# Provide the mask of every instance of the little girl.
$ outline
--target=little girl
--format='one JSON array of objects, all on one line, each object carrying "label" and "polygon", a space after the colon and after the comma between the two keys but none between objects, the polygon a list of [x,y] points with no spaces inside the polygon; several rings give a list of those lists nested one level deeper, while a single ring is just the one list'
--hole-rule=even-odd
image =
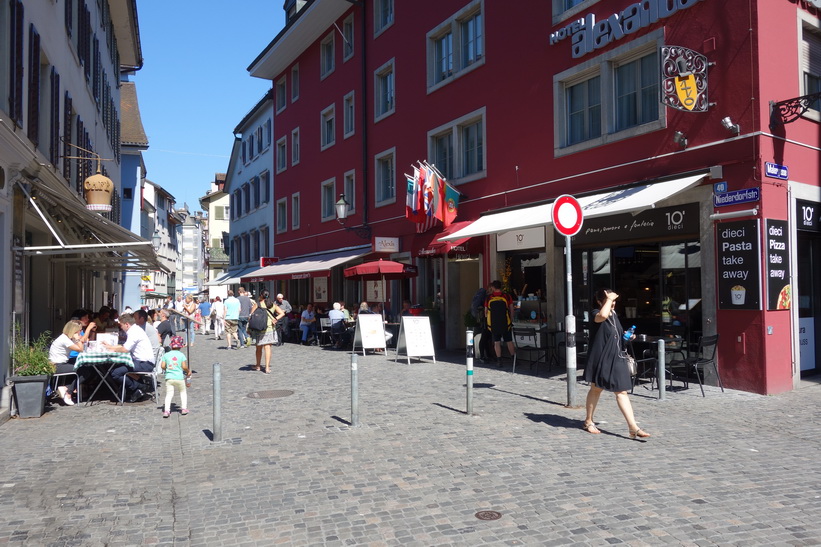
[{"label": "little girl", "polygon": [[179,349],[183,347],[184,343],[182,337],[178,336],[173,336],[170,341],[171,351],[165,354],[162,359],[161,368],[165,371],[166,389],[166,394],[163,417],[167,419],[170,415],[170,407],[172,399],[174,395],[175,388],[180,391],[181,415],[187,415],[189,412],[187,408],[187,391],[185,377],[190,374],[187,364],[185,356]]}]

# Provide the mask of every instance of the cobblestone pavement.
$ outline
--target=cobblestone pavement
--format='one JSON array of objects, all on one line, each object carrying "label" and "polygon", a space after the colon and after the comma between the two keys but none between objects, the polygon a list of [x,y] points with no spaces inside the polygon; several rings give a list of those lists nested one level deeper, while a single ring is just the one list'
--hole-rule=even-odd
[{"label": "cobblestone pavement", "polygon": [[[638,387],[632,400],[640,425],[654,435],[646,442],[631,441],[612,395],[603,394],[597,415],[603,435],[582,432],[583,409],[566,409],[566,384],[560,371],[549,377],[531,375],[528,367],[476,366],[473,416],[465,415],[465,370],[463,354],[440,355],[438,362],[397,363],[381,355],[359,356],[359,428],[351,427],[350,355],[296,344],[273,348],[272,374],[250,371],[255,349],[227,350],[222,342],[200,336],[190,352],[195,372],[189,403],[191,414],[162,419],[160,407],[151,401],[119,406],[104,402],[90,406],[54,407],[39,419],[11,420],[0,426],[0,544],[43,545],[401,545],[418,546],[451,545],[816,545],[821,544],[821,446],[821,385],[809,384],[794,392],[768,397],[709,388],[705,399],[697,389],[669,393],[665,402],[654,399],[657,393]],[[222,363],[222,441],[212,442],[212,363]],[[269,390],[293,390],[290,396],[275,398],[248,397]],[[479,520],[475,515],[482,510],[502,513],[498,520]],[[582,403],[587,387],[579,385],[578,398]]]}]

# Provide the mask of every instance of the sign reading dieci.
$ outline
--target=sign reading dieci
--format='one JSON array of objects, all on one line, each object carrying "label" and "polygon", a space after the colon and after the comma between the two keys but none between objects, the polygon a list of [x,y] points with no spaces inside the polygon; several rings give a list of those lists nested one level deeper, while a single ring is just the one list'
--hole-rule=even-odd
[{"label": "sign reading dieci", "polygon": [[716,226],[718,278],[718,303],[720,309],[735,309],[760,310],[760,269],[759,220],[745,220],[741,221],[722,223]]},{"label": "sign reading dieci", "polygon": [[790,265],[788,247],[788,225],[787,221],[767,219],[766,223],[767,283],[767,310],[789,310],[791,306]]},{"label": "sign reading dieci", "polygon": [[619,13],[615,13],[600,21],[596,21],[595,14],[588,14],[583,18],[578,19],[554,32],[550,36],[550,46],[566,38],[571,36],[572,50],[572,58],[579,58],[597,49],[602,48],[615,41],[621,39],[663,19],[670,17],[679,11],[689,8],[702,0],[643,0],[628,6]]},{"label": "sign reading dieci", "polygon": [[594,218],[585,221],[581,230],[572,240],[574,244],[605,243],[651,239],[673,235],[682,237],[687,236],[697,236],[699,232],[699,205],[694,203],[675,206],[650,209],[637,214],[627,213]]}]

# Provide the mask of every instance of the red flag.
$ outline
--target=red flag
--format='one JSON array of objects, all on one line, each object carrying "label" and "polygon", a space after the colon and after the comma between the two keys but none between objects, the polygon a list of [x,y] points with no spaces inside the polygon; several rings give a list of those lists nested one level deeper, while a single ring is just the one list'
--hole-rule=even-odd
[{"label": "red flag", "polygon": [[417,179],[417,176],[406,175],[407,186],[406,203],[406,218],[416,223],[423,222],[425,219],[424,211],[418,208],[419,190]]}]

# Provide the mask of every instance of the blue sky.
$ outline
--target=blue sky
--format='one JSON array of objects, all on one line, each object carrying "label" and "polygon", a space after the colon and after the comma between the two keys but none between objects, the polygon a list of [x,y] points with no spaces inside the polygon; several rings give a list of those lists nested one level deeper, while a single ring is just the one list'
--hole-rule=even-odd
[{"label": "blue sky", "polygon": [[138,0],[137,5],[144,65],[131,79],[135,82],[144,127],[149,140],[149,149],[143,154],[148,178],[173,194],[178,208],[186,201],[191,211],[200,210],[199,200],[208,190],[216,172],[227,172],[235,127],[271,86],[271,82],[251,77],[245,69],[284,26],[283,0],[172,0]]}]

